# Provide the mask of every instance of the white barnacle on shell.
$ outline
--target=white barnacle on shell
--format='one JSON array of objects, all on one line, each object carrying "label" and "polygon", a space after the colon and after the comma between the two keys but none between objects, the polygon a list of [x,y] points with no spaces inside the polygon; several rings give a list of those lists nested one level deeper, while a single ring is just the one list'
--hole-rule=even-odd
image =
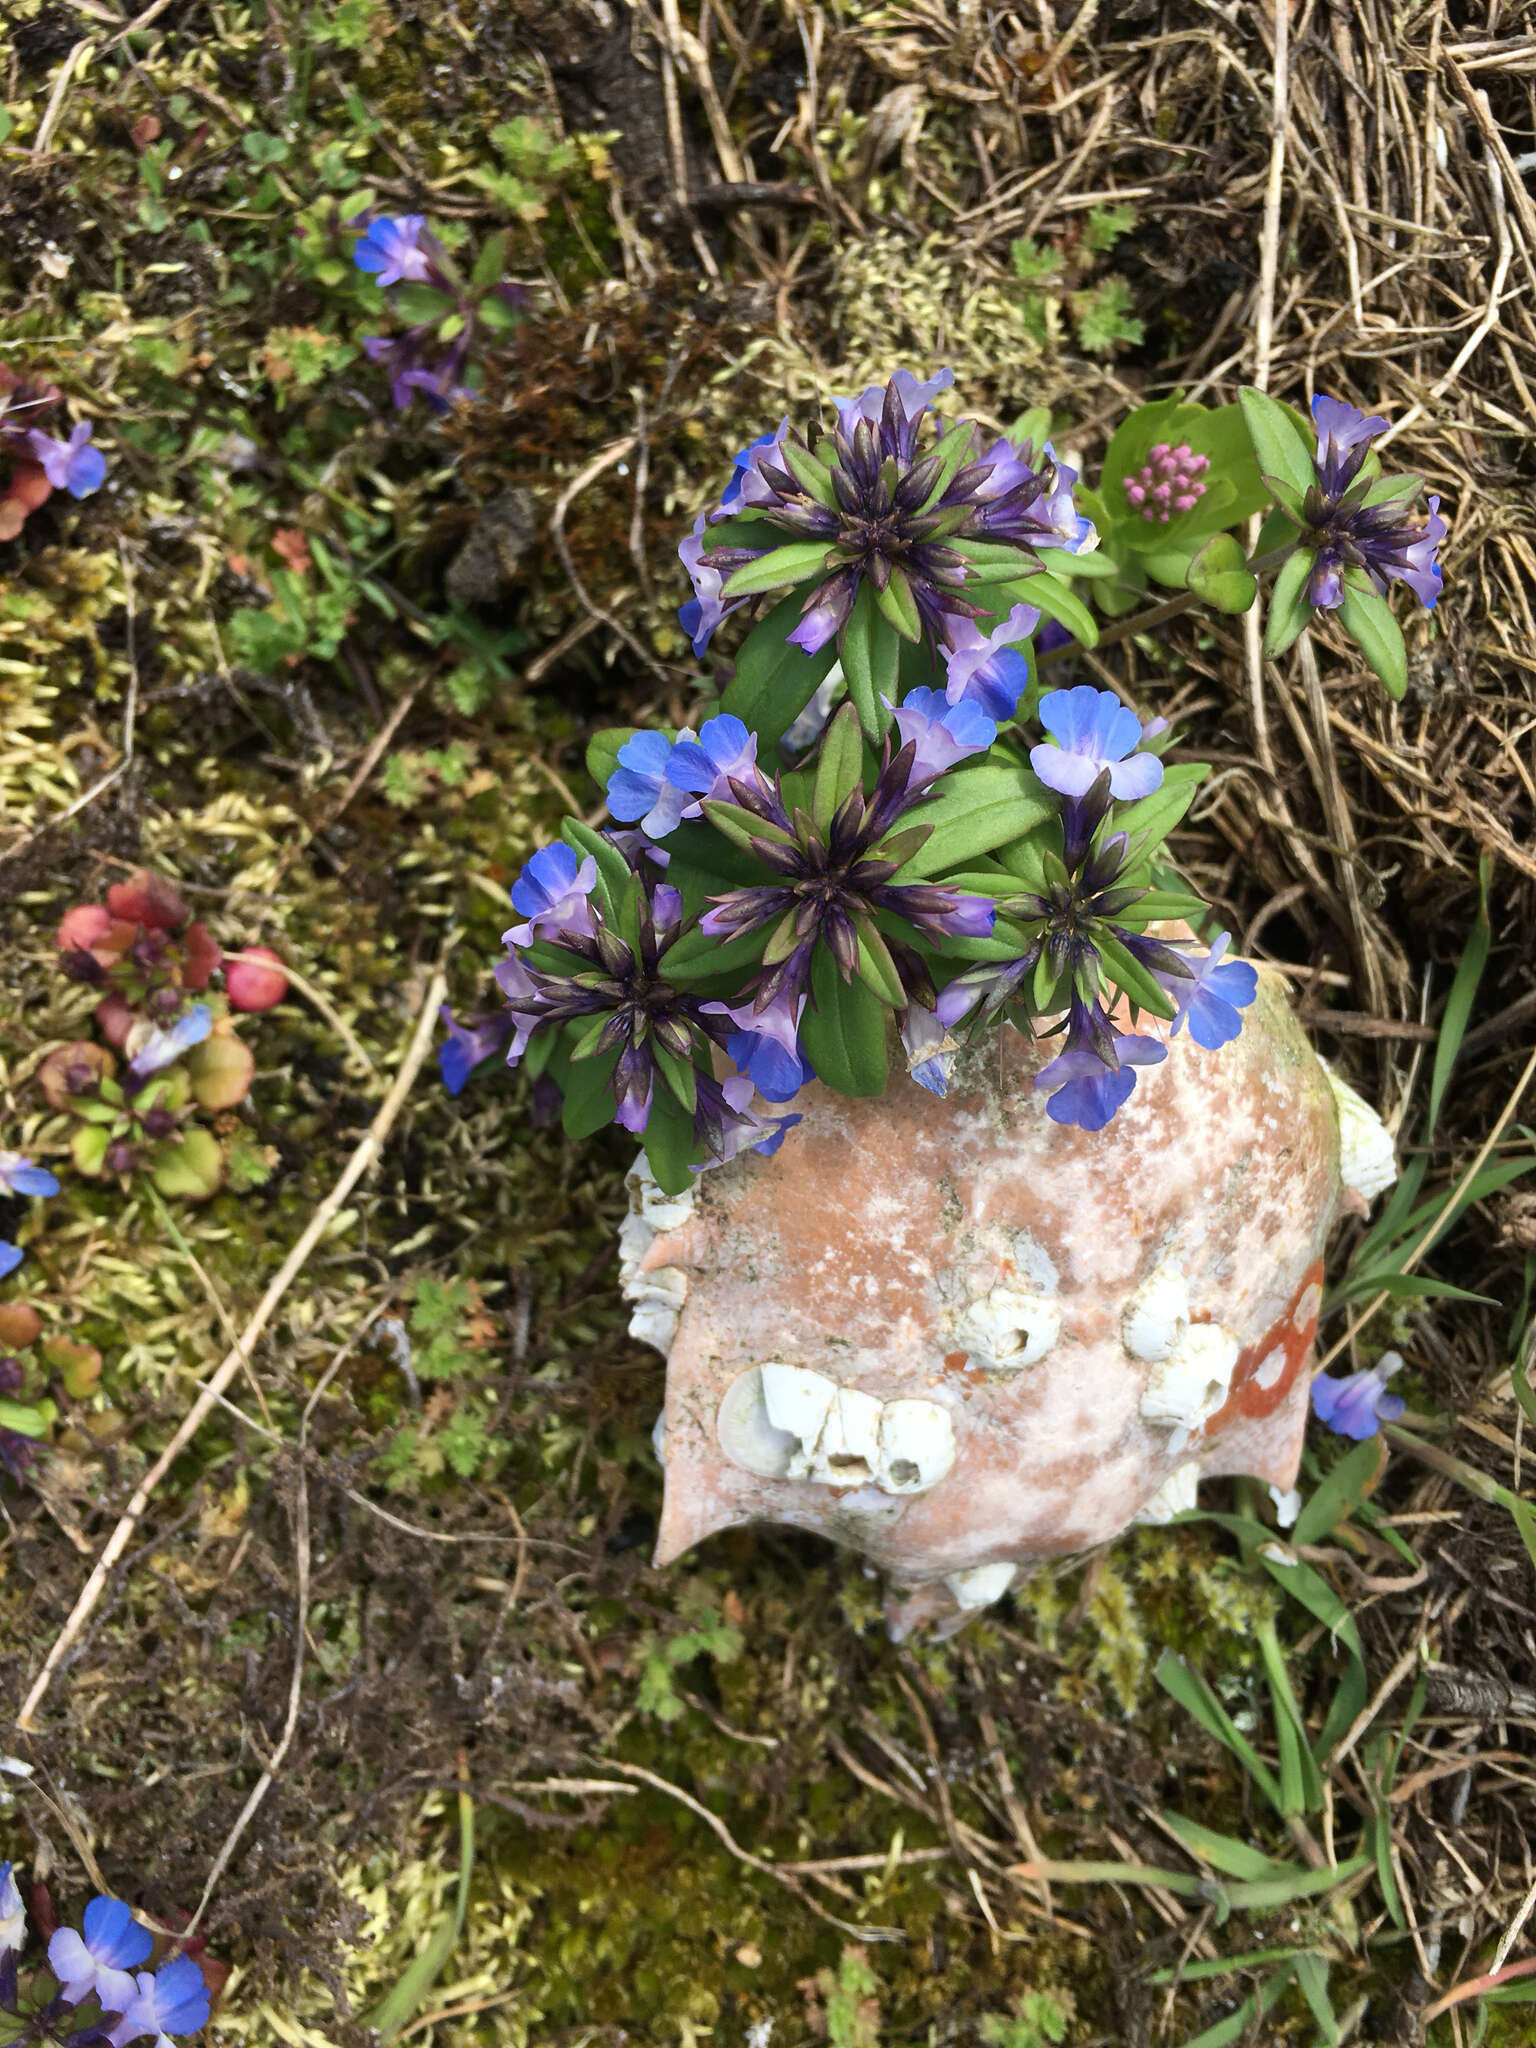
[{"label": "white barnacle on shell", "polygon": [[1340,1176],[1343,1186],[1368,1203],[1399,1178],[1392,1135],[1373,1108],[1323,1061],[1323,1067],[1338,1110],[1340,1129]]},{"label": "white barnacle on shell", "polygon": [[688,1293],[688,1275],[678,1266],[664,1266],[642,1273],[640,1265],[658,1235],[686,1224],[695,1209],[692,1189],[674,1197],[665,1194],[651,1176],[645,1152],[641,1152],[626,1180],[631,1208],[619,1230],[621,1296],[632,1305],[628,1334],[668,1355]]},{"label": "white barnacle on shell", "polygon": [[1175,1350],[1154,1363],[1141,1399],[1140,1412],[1146,1420],[1171,1426],[1174,1432],[1171,1448],[1178,1449],[1226,1404],[1240,1350],[1238,1338],[1219,1324],[1189,1324]]},{"label": "white barnacle on shell", "polygon": [[738,1374],[727,1389],[717,1413],[716,1434],[722,1449],[734,1465],[763,1477],[810,1480],[823,1485],[853,1489],[871,1487],[888,1496],[927,1491],[951,1470],[955,1454],[953,1424],[947,1411],[935,1402],[902,1399],[884,1403],[860,1389],[844,1386],[811,1369],[771,1360]]},{"label": "white barnacle on shell", "polygon": [[1166,1360],[1178,1350],[1190,1326],[1190,1309],[1187,1282],[1179,1261],[1166,1258],[1145,1278],[1129,1298],[1122,1315],[1122,1340],[1127,1351],[1134,1357],[1146,1361]]},{"label": "white barnacle on shell", "polygon": [[1169,1522],[1178,1514],[1195,1508],[1200,1467],[1196,1461],[1189,1460],[1180,1464],[1149,1499],[1144,1502],[1134,1518],[1135,1525],[1160,1525]]},{"label": "white barnacle on shell", "polygon": [[646,1152],[640,1151],[626,1179],[631,1213],[640,1216],[657,1234],[679,1228],[693,1216],[695,1208],[695,1190],[691,1186],[678,1194],[669,1194],[662,1190],[652,1174]]},{"label": "white barnacle on shell", "polygon": [[1016,1370],[1038,1363],[1054,1348],[1061,1329],[1061,1313],[1057,1304],[1039,1292],[999,1284],[967,1306],[955,1323],[955,1339],[965,1347],[970,1365],[993,1370]]},{"label": "white barnacle on shell", "polygon": [[947,1575],[945,1583],[961,1609],[967,1611],[979,1610],[993,1604],[1008,1592],[1016,1575],[1017,1567],[1010,1563],[996,1563],[973,1567]]}]

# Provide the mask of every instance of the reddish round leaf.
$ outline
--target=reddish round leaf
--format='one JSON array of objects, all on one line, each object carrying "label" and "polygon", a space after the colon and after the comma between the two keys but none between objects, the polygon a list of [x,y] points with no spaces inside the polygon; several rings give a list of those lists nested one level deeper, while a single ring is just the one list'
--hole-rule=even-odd
[{"label": "reddish round leaf", "polygon": [[225,960],[225,984],[231,1006],[243,1011],[258,1012],[272,1008],[287,995],[289,982],[279,956],[269,948],[256,946],[242,949],[242,957]]},{"label": "reddish round leaf", "polygon": [[213,971],[219,967],[223,958],[222,950],[203,923],[197,922],[188,927],[183,940],[185,950],[182,977],[184,986],[193,991],[200,991],[206,988]]},{"label": "reddish round leaf", "polygon": [[114,915],[151,929],[174,930],[185,924],[189,915],[187,906],[171,882],[147,869],[135,871],[126,882],[114,885],[108,892],[107,905]]}]

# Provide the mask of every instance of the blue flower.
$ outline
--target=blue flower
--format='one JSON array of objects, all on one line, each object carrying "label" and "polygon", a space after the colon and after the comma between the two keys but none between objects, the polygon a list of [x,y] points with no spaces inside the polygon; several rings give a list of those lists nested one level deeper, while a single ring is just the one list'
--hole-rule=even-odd
[{"label": "blue flower", "polygon": [[1169,1036],[1176,1036],[1187,1020],[1192,1040],[1205,1049],[1214,1051],[1239,1036],[1243,1024],[1238,1012],[1253,1003],[1257,988],[1257,972],[1250,963],[1241,960],[1223,961],[1231,936],[1221,931],[1203,958],[1182,955],[1191,971],[1187,978],[1154,972],[1156,980],[1175,1004],[1175,1018]]},{"label": "blue flower", "polygon": [[700,513],[690,535],[679,544],[678,554],[693,583],[695,596],[679,608],[678,619],[691,644],[695,657],[702,657],[713,633],[724,618],[738,609],[747,600],[739,598],[727,606],[721,595],[726,572],[710,560],[703,541],[709,515]]},{"label": "blue flower", "polygon": [[1335,609],[1343,600],[1345,570],[1363,570],[1377,594],[1385,594],[1391,580],[1404,581],[1427,608],[1435,606],[1444,580],[1434,554],[1449,528],[1439,516],[1439,496],[1428,497],[1428,518],[1415,518],[1411,510],[1414,497],[1390,493],[1378,503],[1370,503],[1373,488],[1362,474],[1373,441],[1389,427],[1384,416],[1366,416],[1344,402],[1318,394],[1311,408],[1318,438],[1314,464],[1316,483],[1301,507],[1303,546],[1314,553],[1306,594],[1315,609]]},{"label": "blue flower", "polygon": [[95,493],[106,476],[106,462],[100,451],[91,446],[92,424],[80,421],[73,429],[69,441],[65,442],[34,429],[26,437],[32,454],[42,466],[49,482],[54,488],[66,490],[77,499]]},{"label": "blue flower", "polygon": [[972,702],[999,724],[1013,717],[1030,678],[1027,657],[1018,651],[1016,643],[1027,639],[1041,620],[1039,610],[1020,603],[986,636],[968,619],[956,619],[951,623],[949,649],[946,654],[946,695],[950,703]]},{"label": "blue flower", "polygon": [[675,742],[669,735],[655,731],[639,731],[618,751],[618,766],[608,780],[606,793],[609,810],[616,819],[626,822],[640,821],[644,832],[653,838],[672,829],[680,822],[684,806],[677,793],[668,788],[665,771]]},{"label": "blue flower", "polygon": [[14,1879],[12,1864],[8,1861],[0,1864],[0,1966],[4,1965],[8,1957],[21,1948],[25,1937],[25,1914],[19,1891]]},{"label": "blue flower", "polygon": [[51,1172],[36,1166],[30,1157],[18,1153],[0,1150],[0,1192],[25,1197],[43,1197],[55,1195],[59,1192],[59,1182]]},{"label": "blue flower", "polygon": [[798,1032],[807,997],[784,991],[758,1011],[750,1000],[734,1007],[720,1001],[704,1004],[703,1013],[727,1015],[739,1028],[725,1040],[725,1050],[740,1072],[746,1075],[765,1099],[775,1103],[788,1100],[815,1074],[800,1050]]},{"label": "blue flower", "polygon": [[1133,800],[1152,794],[1163,781],[1163,765],[1156,756],[1133,753],[1144,735],[1140,721],[1113,693],[1084,685],[1048,693],[1039,706],[1040,721],[1056,743],[1034,746],[1030,758],[1034,771],[1044,785],[1074,800],[1084,798],[1102,772],[1109,770],[1111,795],[1118,800]]},{"label": "blue flower", "polygon": [[[757,738],[738,717],[723,713],[707,720],[696,735],[684,733],[672,748],[663,772],[670,788],[692,797],[735,801],[730,785],[731,779],[757,781],[756,760]],[[682,815],[686,817],[701,815],[700,803],[690,803]]]},{"label": "blue flower", "polygon": [[997,725],[980,704],[965,696],[954,702],[937,689],[922,687],[910,691],[899,708],[882,699],[894,713],[902,747],[912,743],[916,750],[909,781],[910,788],[932,781],[959,761],[989,749],[997,737]]},{"label": "blue flower", "polygon": [[503,1050],[512,1032],[511,1019],[503,1012],[461,1023],[454,1018],[450,1006],[445,1003],[440,1008],[440,1017],[449,1035],[437,1052],[441,1078],[450,1095],[458,1097],[476,1067]]},{"label": "blue flower", "polygon": [[135,1994],[130,1971],[150,1955],[153,1945],[151,1934],[134,1919],[127,1905],[120,1901],[99,1895],[86,1906],[83,1918],[83,1935],[72,1928],[61,1928],[52,1936],[48,1948],[49,1967],[61,1982],[61,1996],[67,2004],[77,2005],[94,1994],[104,2012],[125,2014]]},{"label": "blue flower", "polygon": [[353,259],[358,268],[375,275],[377,284],[386,287],[403,282],[424,283],[431,277],[431,259],[421,241],[426,227],[425,215],[375,218],[354,247]]},{"label": "blue flower", "polygon": [[171,2037],[192,2034],[208,2023],[212,2002],[200,1967],[190,1956],[180,1955],[163,1965],[158,1973],[143,1972],[137,1976],[137,1986],[120,2020],[108,2033],[112,2048],[124,2048],[125,2043],[143,2034],[155,2035],[154,2048],[169,2048]]},{"label": "blue flower", "polygon": [[953,1064],[960,1048],[938,1015],[919,1002],[913,1001],[900,1013],[898,1021],[910,1077],[922,1087],[940,1097],[946,1096]]},{"label": "blue flower", "polygon": [[727,1163],[747,1148],[768,1157],[778,1151],[788,1130],[803,1120],[798,1111],[782,1117],[764,1118],[751,1106],[755,1089],[749,1077],[737,1074],[718,1084],[710,1076],[702,1074],[698,1077],[699,1105],[695,1118],[695,1133],[698,1143],[708,1147],[707,1156],[689,1167],[695,1174]]},{"label": "blue flower", "polygon": [[213,1026],[212,1012],[206,1004],[196,1004],[171,1025],[153,1027],[130,1059],[128,1070],[135,1082],[143,1081],[171,1064],[183,1053],[208,1038]]},{"label": "blue flower", "polygon": [[783,441],[789,427],[787,415],[775,429],[762,435],[736,455],[732,477],[721,499],[715,518],[728,517],[755,505],[772,503],[773,490],[761,477],[761,467],[766,460],[778,464]]},{"label": "blue flower", "polygon": [[504,943],[524,947],[540,936],[558,941],[567,931],[590,937],[593,929],[590,907],[587,900],[597,881],[596,858],[590,855],[579,861],[575,851],[561,840],[539,851],[526,863],[511,891],[512,905],[530,921],[503,934]]},{"label": "blue flower", "polygon": [[24,1253],[20,1247],[4,1239],[0,1239],[0,1279],[8,1276],[23,1261]]},{"label": "blue flower", "polygon": [[1049,1063],[1036,1077],[1036,1087],[1053,1090],[1045,1108],[1052,1121],[1096,1132],[1104,1128],[1129,1098],[1135,1086],[1135,1068],[1157,1064],[1166,1058],[1166,1047],[1155,1039],[1119,1033],[1112,1042],[1119,1067],[1113,1068],[1086,1046],[1068,1050]]},{"label": "blue flower", "polygon": [[1386,1381],[1403,1367],[1404,1360],[1396,1351],[1386,1351],[1373,1367],[1361,1369],[1341,1379],[1324,1373],[1314,1377],[1311,1386],[1312,1407],[1320,1419],[1338,1434],[1360,1441],[1376,1435],[1381,1422],[1396,1420],[1406,1409],[1404,1398],[1386,1392]]}]

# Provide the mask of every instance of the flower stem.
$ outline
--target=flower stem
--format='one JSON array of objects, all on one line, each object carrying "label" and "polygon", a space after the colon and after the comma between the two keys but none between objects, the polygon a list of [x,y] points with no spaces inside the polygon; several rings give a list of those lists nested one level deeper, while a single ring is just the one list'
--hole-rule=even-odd
[{"label": "flower stem", "polygon": [[[1196,593],[1187,589],[1150,608],[1121,621],[1101,634],[1097,644],[1098,650],[1126,640],[1192,608],[1202,602]],[[1294,550],[1294,542],[1289,542],[1243,564],[1250,573],[1259,576],[1279,566]],[[1037,657],[1037,671],[1083,651],[1075,642],[1050,650]]]}]

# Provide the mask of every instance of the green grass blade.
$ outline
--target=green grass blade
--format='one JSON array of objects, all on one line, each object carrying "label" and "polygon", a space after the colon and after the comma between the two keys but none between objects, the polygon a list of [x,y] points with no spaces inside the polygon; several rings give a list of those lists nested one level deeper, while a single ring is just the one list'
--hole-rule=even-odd
[{"label": "green grass blade", "polygon": [[1372,1859],[1368,1853],[1361,1852],[1337,1866],[1313,1870],[1296,1866],[1284,1876],[1251,1881],[1237,1881],[1226,1888],[1229,1901],[1234,1908],[1254,1911],[1279,1908],[1298,1900],[1327,1892],[1348,1881],[1370,1866]]},{"label": "green grass blade", "polygon": [[1429,1103],[1424,1135],[1426,1142],[1433,1137],[1442,1103],[1470,1018],[1476,992],[1488,960],[1491,943],[1491,931],[1488,913],[1488,891],[1491,868],[1491,860],[1485,853],[1479,863],[1479,909],[1459,962],[1437,1038],[1430,1086]]},{"label": "green grass blade", "polygon": [[460,1858],[457,1893],[453,1912],[443,1920],[427,1944],[387,1994],[364,2017],[363,2024],[377,2031],[381,2044],[394,2041],[416,2013],[426,1995],[448,1961],[460,1937],[467,1913],[474,1856],[474,1808],[467,1794],[461,1791],[458,1796],[460,1832]]},{"label": "green grass blade", "polygon": [[1228,1957],[1222,1957],[1163,1968],[1149,1974],[1146,1981],[1155,1988],[1175,1983],[1208,1981],[1269,1962],[1287,1961],[1307,1951],[1294,1947],[1272,1947]]},{"label": "green grass blade", "polygon": [[1328,1991],[1329,1967],[1327,1959],[1316,1951],[1308,1951],[1297,1959],[1295,1967],[1296,1978],[1318,2025],[1331,2048],[1336,2048],[1342,2039],[1340,2023],[1333,2009]]},{"label": "green grass blade", "polygon": [[1286,1813],[1279,1784],[1247,1739],[1241,1734],[1206,1681],[1172,1651],[1165,1651],[1154,1673],[1162,1687],[1214,1737],[1238,1757],[1277,1812]]},{"label": "green grass blade", "polygon": [[1165,1812],[1160,1817],[1194,1855],[1228,1876],[1251,1881],[1274,1876],[1289,1867],[1248,1844],[1205,1827],[1200,1823],[1177,1813]]},{"label": "green grass blade", "polygon": [[1293,1969],[1288,1965],[1275,1973],[1232,2014],[1184,2044],[1182,2048],[1228,2048],[1228,2044],[1243,2040],[1252,2021],[1267,2012],[1278,2000],[1292,1980]]}]

